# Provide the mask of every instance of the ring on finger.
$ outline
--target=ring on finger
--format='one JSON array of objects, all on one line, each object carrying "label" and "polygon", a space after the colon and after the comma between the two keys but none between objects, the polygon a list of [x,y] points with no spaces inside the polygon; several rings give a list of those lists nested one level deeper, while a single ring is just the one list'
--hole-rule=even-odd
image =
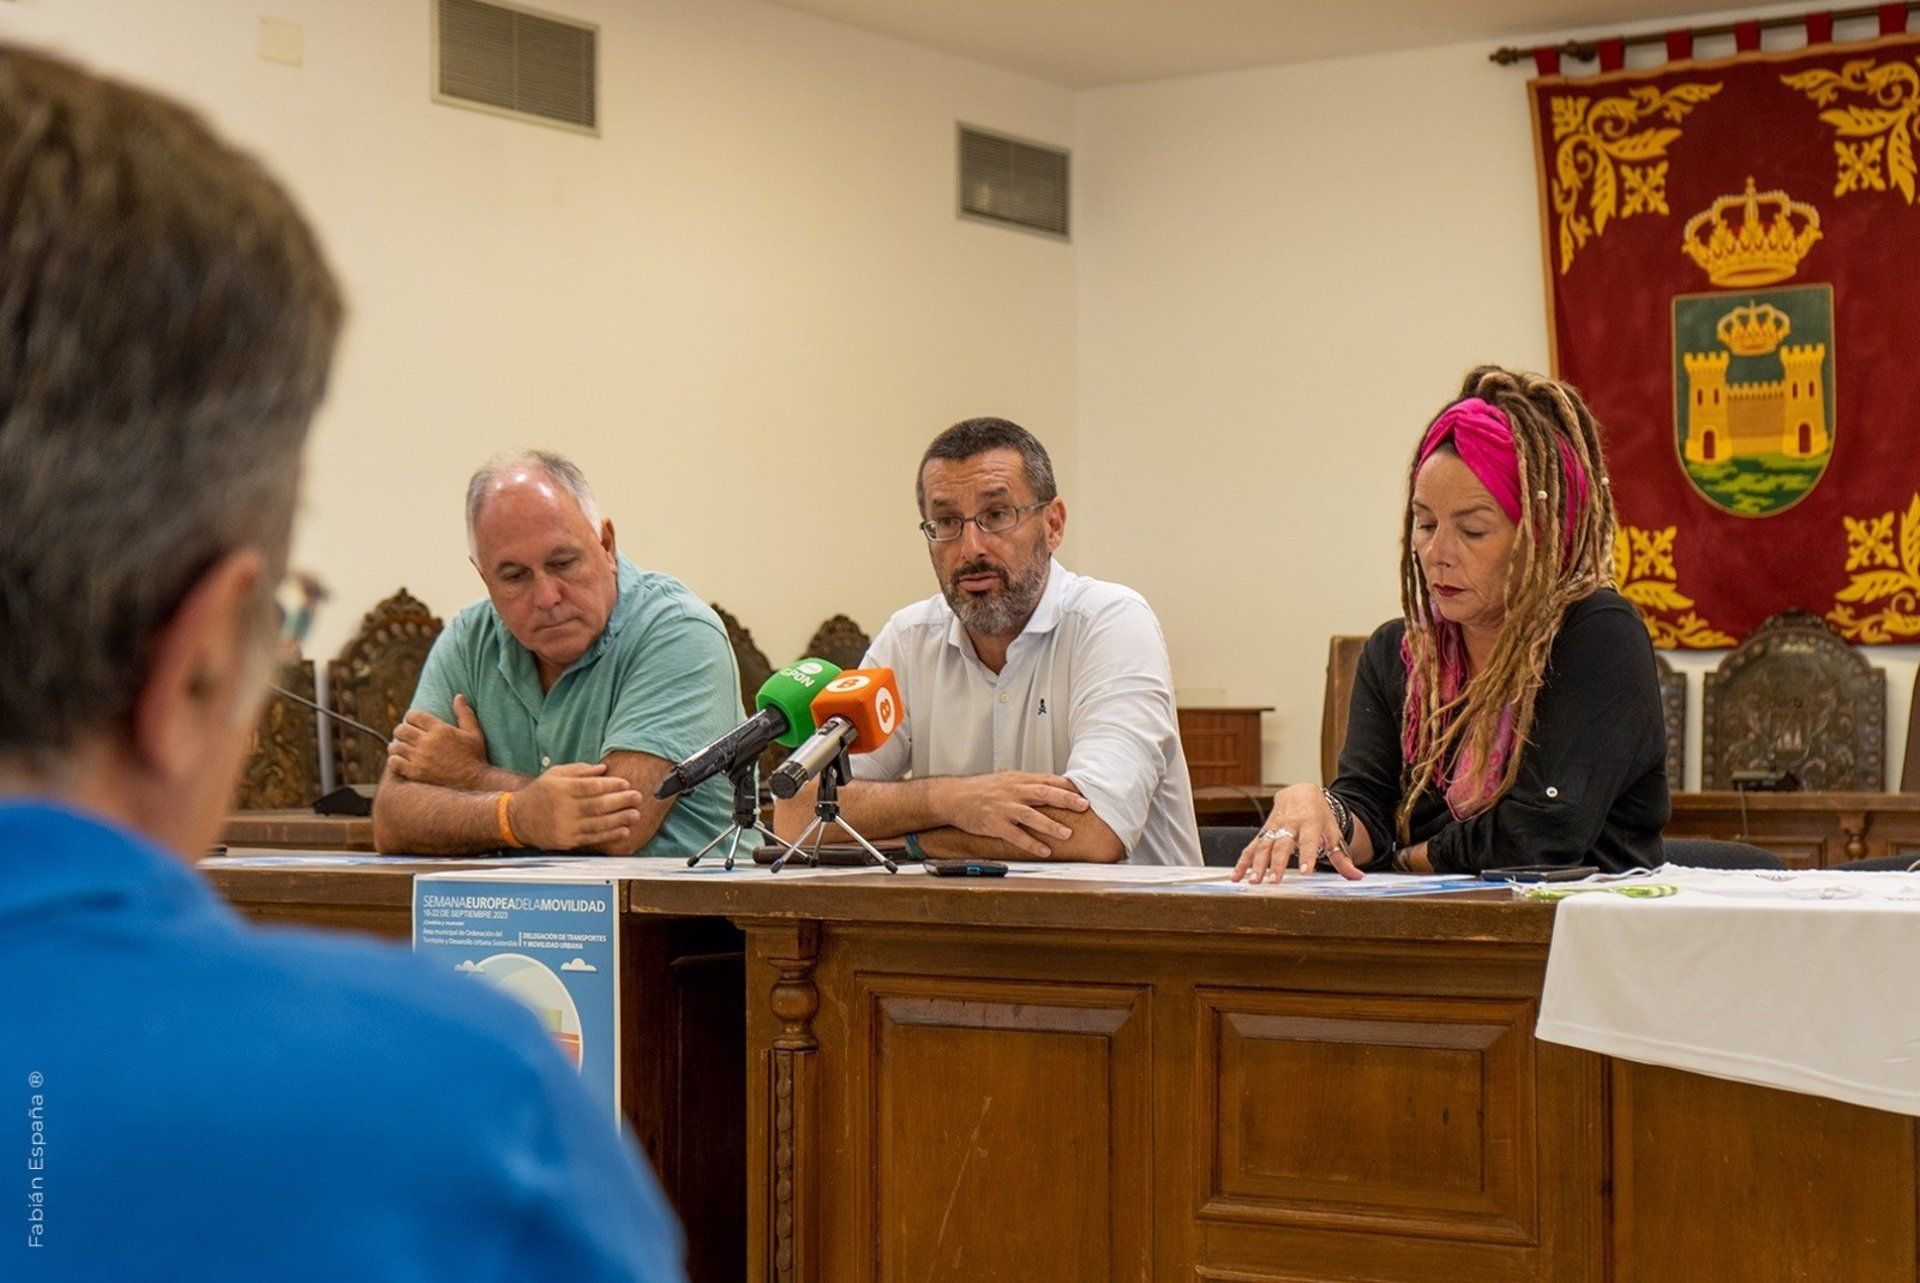
[{"label": "ring on finger", "polygon": [[1261,839],[1278,841],[1277,840],[1294,838],[1296,836],[1293,830],[1284,826],[1271,829],[1262,829],[1257,836]]}]

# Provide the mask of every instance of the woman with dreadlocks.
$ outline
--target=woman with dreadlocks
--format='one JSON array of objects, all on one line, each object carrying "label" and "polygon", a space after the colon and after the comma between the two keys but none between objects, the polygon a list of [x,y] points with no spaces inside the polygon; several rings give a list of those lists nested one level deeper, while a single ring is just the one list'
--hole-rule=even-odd
[{"label": "woman with dreadlocks", "polygon": [[1597,424],[1573,388],[1543,377],[1484,366],[1469,373],[1459,396],[1428,425],[1410,471],[1401,571],[1402,616],[1373,632],[1358,662],[1347,738],[1332,786],[1294,785],[1278,793],[1268,823],[1241,854],[1234,878],[1277,877],[1291,864],[1312,872],[1319,857],[1353,879],[1365,868],[1415,872],[1463,872],[1530,864],[1585,865],[1612,871],[1658,864],[1669,803],[1658,681],[1648,634],[1634,609],[1611,588],[1615,520]]}]

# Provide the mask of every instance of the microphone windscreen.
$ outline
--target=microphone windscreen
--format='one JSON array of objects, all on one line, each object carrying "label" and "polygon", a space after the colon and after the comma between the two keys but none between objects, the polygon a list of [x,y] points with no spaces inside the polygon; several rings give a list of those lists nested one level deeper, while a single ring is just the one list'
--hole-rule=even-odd
[{"label": "microphone windscreen", "polygon": [[871,752],[885,742],[898,727],[902,716],[902,707],[893,670],[887,668],[847,669],[824,688],[811,705],[811,718],[816,727],[835,717],[844,718],[856,728],[857,736],[848,751],[856,753]]},{"label": "microphone windscreen", "polygon": [[809,737],[815,728],[810,709],[815,698],[842,673],[842,668],[826,660],[809,656],[773,673],[755,696],[755,710],[775,709],[786,717],[787,730],[774,742],[789,749],[797,747]]}]

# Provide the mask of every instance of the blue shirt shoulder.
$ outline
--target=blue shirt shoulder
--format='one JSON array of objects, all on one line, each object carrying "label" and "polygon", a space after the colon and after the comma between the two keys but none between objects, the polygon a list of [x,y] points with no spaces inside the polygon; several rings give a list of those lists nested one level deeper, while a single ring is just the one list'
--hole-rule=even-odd
[{"label": "blue shirt shoulder", "polygon": [[594,1102],[527,1012],[482,986],[437,974],[403,949],[302,931],[248,929],[171,855],[71,812],[0,805],[0,970],[15,979],[0,995],[0,1063],[7,1082],[36,1082],[41,1114],[40,1234],[0,1248],[0,1277],[259,1279],[570,1277],[592,1280],[682,1278],[680,1235],[656,1182],[614,1120]]}]

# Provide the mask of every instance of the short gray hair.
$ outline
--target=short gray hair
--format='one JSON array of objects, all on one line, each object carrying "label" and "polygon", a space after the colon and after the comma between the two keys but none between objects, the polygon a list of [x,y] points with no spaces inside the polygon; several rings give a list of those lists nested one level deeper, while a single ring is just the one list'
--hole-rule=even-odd
[{"label": "short gray hair", "polygon": [[308,422],[324,392],[343,304],[315,237],[288,195],[256,162],[219,139],[198,116],[175,104],[53,58],[0,44],[0,394],[0,763],[35,774],[51,774],[85,739],[125,723],[147,676],[156,637],[209,566],[242,547],[260,551],[268,567],[254,605],[261,625],[284,567]]},{"label": "short gray hair", "polygon": [[595,495],[582,470],[568,459],[554,452],[539,450],[515,450],[496,455],[473,474],[468,483],[466,498],[466,531],[470,554],[476,550],[475,533],[478,517],[490,489],[509,474],[520,470],[532,469],[542,472],[557,486],[571,496],[588,524],[598,530],[601,518]]}]

